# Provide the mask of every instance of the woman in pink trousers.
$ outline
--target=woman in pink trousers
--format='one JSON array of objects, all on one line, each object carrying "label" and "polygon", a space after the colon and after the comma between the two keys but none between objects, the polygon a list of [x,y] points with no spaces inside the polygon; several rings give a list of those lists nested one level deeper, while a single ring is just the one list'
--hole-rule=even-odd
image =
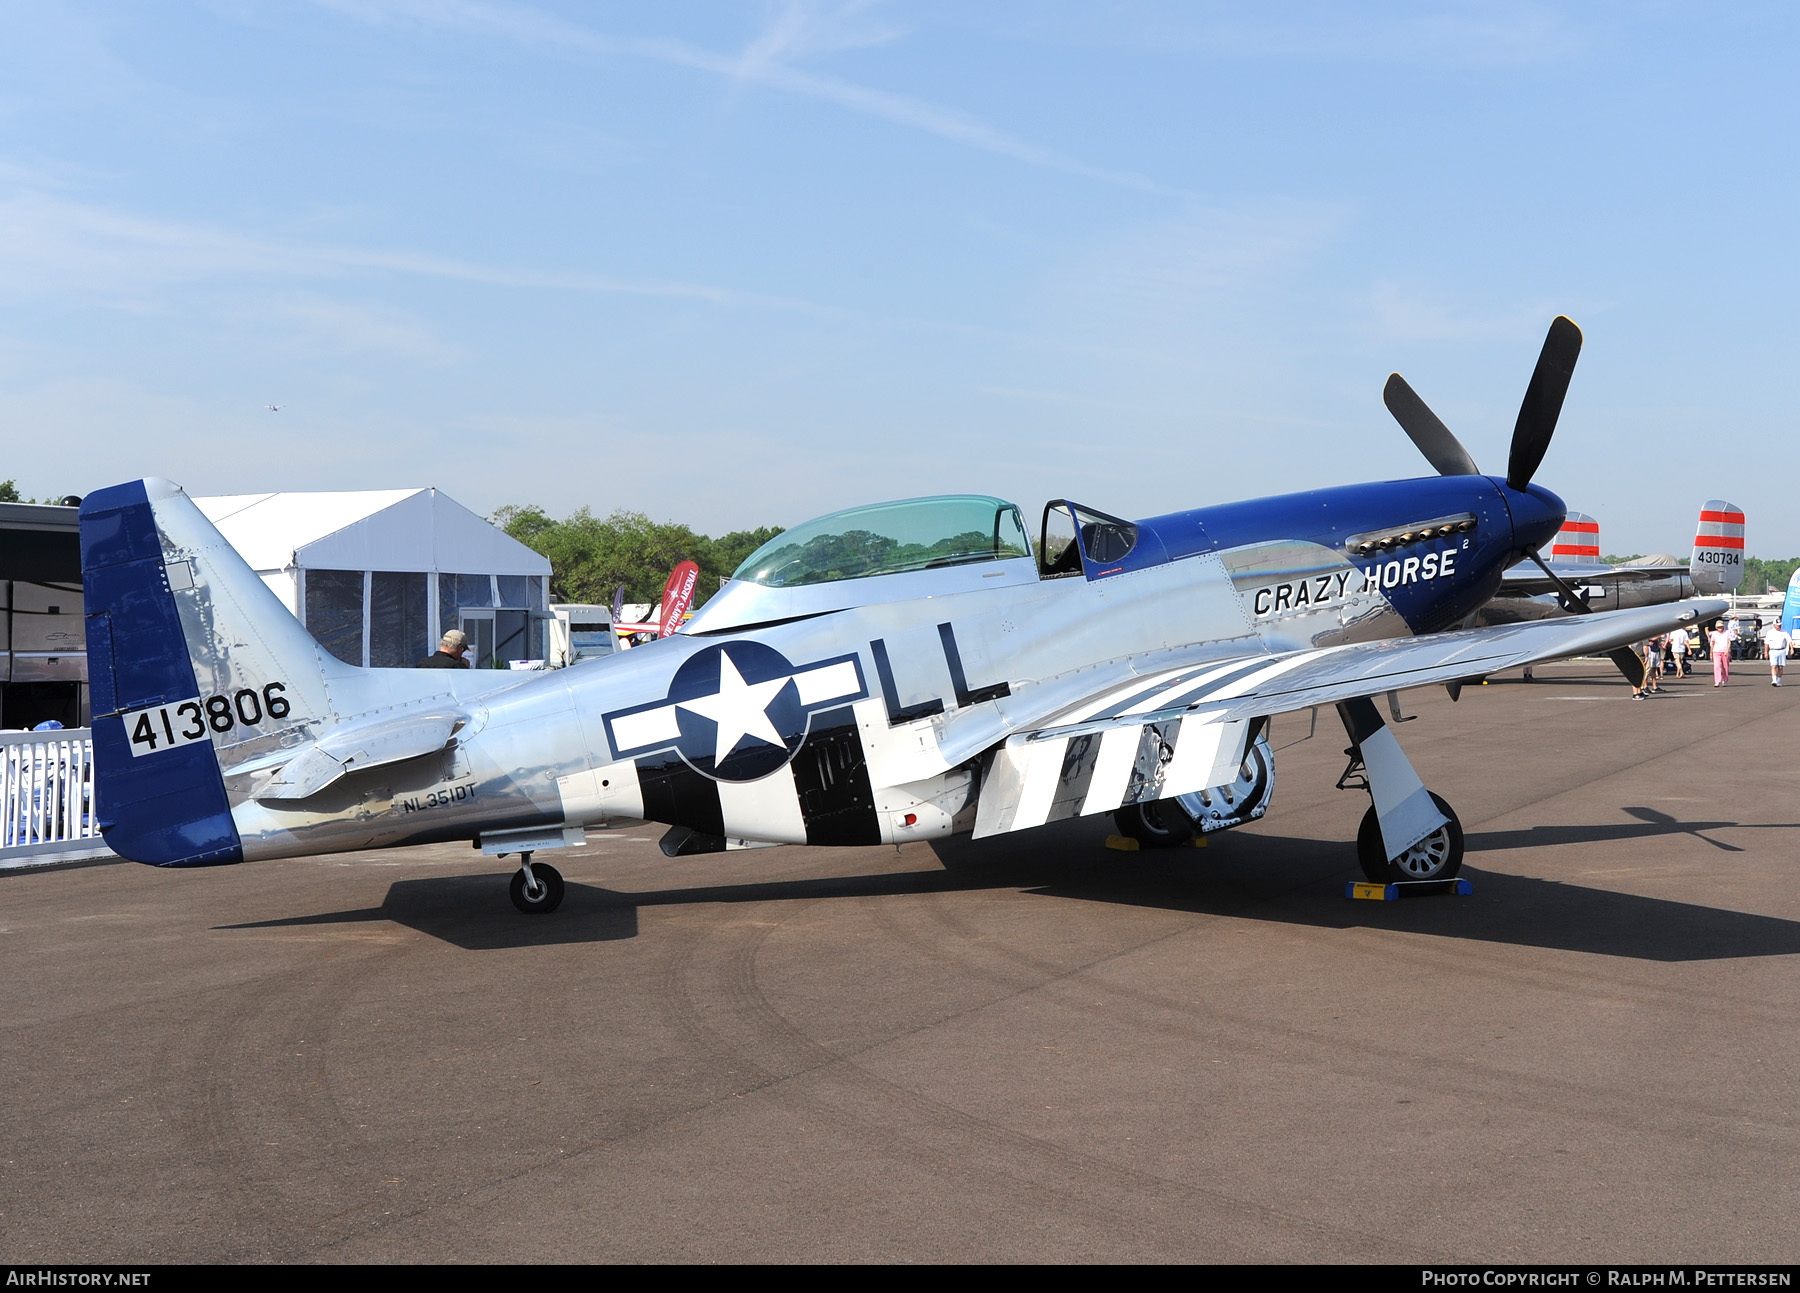
[{"label": "woman in pink trousers", "polygon": [[1723,621],[1717,621],[1708,636],[1708,643],[1713,665],[1715,687],[1723,686],[1728,682],[1731,639]]}]

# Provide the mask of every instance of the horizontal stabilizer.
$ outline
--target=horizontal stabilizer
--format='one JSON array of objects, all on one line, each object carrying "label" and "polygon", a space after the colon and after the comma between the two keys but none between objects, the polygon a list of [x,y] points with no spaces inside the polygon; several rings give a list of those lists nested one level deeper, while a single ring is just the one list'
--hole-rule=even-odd
[{"label": "horizontal stabilizer", "polygon": [[[257,800],[299,800],[313,796],[348,774],[446,750],[468,718],[462,712],[441,710],[393,717],[336,728],[325,737],[290,757],[273,779],[254,793]],[[255,770],[253,764],[225,770],[227,775]]]}]

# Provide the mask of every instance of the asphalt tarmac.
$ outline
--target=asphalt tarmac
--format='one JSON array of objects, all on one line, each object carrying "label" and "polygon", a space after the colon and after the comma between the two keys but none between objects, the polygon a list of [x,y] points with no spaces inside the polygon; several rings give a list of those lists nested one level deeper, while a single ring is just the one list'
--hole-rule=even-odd
[{"label": "asphalt tarmac", "polygon": [[1777,691],[1747,662],[1723,692],[1698,676],[1638,703],[1606,665],[1540,667],[1538,682],[1405,693],[1401,744],[1465,824],[1473,896],[1381,903],[1346,900],[1365,795],[1334,791],[1346,740],[1332,711],[1276,720],[1277,790],[1267,819],[1180,853],[1112,852],[1105,818],[988,841],[855,849],[779,848],[670,860],[655,847],[661,827],[622,823],[553,858],[570,882],[559,913],[527,919],[508,904],[509,865],[451,845],[170,873],[121,862],[0,875],[0,1259],[11,1262],[498,1261],[1323,1261],[1792,1262],[1800,1257],[1800,921],[1799,684]]}]

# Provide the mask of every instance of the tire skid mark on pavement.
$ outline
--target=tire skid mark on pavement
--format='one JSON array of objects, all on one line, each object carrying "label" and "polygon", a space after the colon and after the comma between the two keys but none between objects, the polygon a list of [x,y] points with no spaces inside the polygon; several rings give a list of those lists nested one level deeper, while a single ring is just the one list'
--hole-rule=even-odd
[{"label": "tire skid mark on pavement", "polygon": [[[744,1054],[770,1074],[769,1092],[782,1100],[799,1099],[809,1113],[830,1118],[839,1128],[866,1142],[872,1136],[900,1160],[942,1173],[982,1176],[1012,1191],[1029,1190],[1049,1206],[1078,1205],[1114,1225],[1142,1226],[1147,1204],[1203,1203],[1237,1221],[1302,1230],[1331,1243],[1331,1251],[1370,1255],[1396,1250],[1391,1236],[1378,1243],[1366,1228],[1332,1225],[1118,1163],[992,1122],[874,1073],[856,1058],[970,1012],[966,1008],[845,1055],[821,1044],[768,999],[756,971],[757,955],[777,929],[814,904],[789,904],[782,921],[757,922],[748,935],[730,938],[717,974],[724,1000],[739,1012],[762,1051],[786,1052],[772,1061]],[[1252,1256],[1288,1250],[1289,1244],[1243,1243],[1234,1250]],[[1192,1225],[1192,1212],[1170,1210],[1183,1226]],[[1089,1181],[1072,1194],[1071,1181]]]}]

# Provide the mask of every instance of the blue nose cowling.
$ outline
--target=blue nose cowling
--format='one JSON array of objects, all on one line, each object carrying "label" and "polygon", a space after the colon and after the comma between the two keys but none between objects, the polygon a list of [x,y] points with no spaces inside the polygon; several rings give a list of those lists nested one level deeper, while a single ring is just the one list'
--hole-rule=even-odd
[{"label": "blue nose cowling", "polygon": [[1502,478],[1493,478],[1510,512],[1515,547],[1521,553],[1534,551],[1551,541],[1563,526],[1567,515],[1566,505],[1557,495],[1537,484],[1529,484],[1521,491],[1508,488]]}]

